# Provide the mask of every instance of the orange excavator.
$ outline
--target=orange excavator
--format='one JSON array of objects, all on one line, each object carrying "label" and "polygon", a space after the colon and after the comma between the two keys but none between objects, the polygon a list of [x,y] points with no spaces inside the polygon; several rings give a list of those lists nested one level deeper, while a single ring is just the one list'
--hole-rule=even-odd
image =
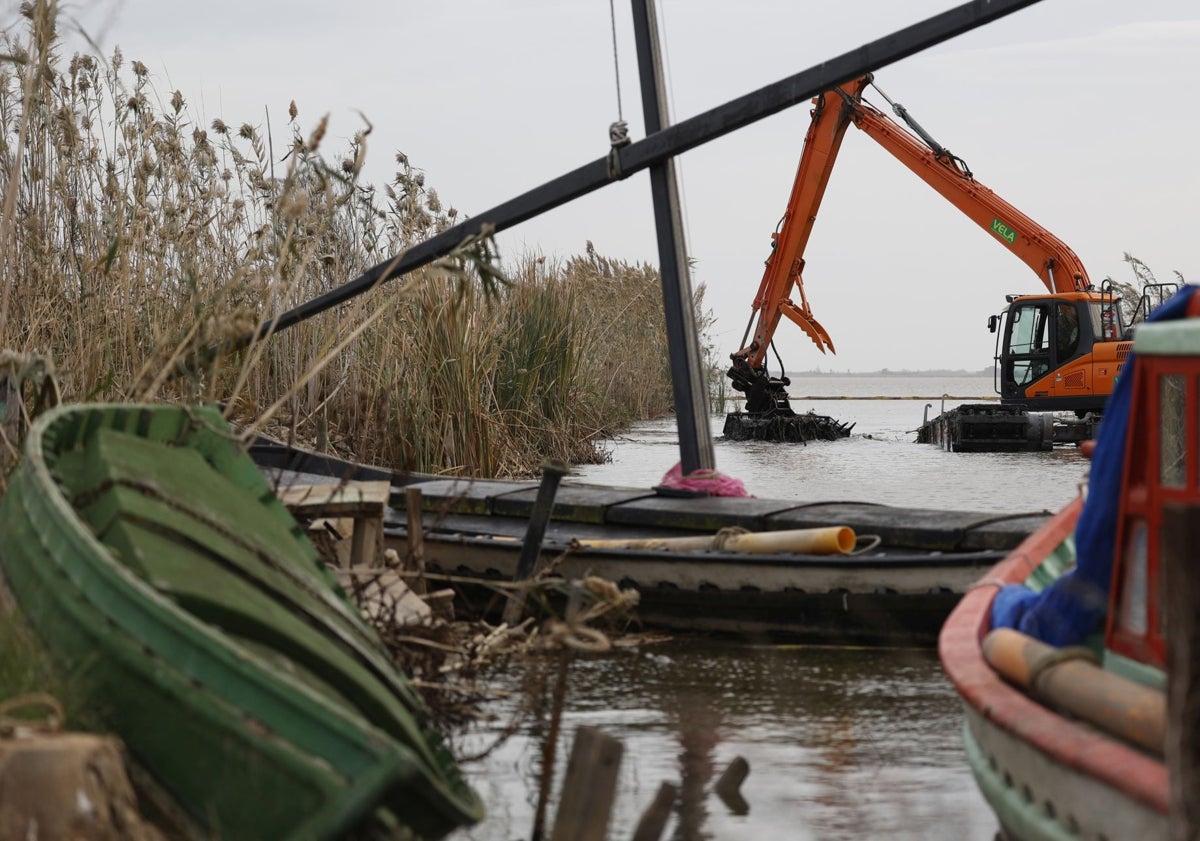
[{"label": "orange excavator", "polygon": [[[1012,418],[1025,418],[1031,412],[1073,412],[1079,417],[1098,416],[1129,351],[1128,325],[1148,311],[1152,297],[1144,297],[1136,312],[1126,319],[1110,282],[1095,290],[1078,256],[1060,239],[976,180],[964,161],[939,144],[904,109],[876,87],[908,130],[861,98],[874,77],[867,75],[815,97],[812,117],[786,212],[776,232],[741,348],[732,354],[729,375],[734,388],[746,394],[746,410],[727,417],[725,435],[735,439],[802,440],[795,427],[809,422],[791,409],[786,389],[790,382],[782,370],[777,378],[767,372],[767,353],[781,318],[787,317],[809,336],[822,353],[835,350],[830,336],[812,314],[803,288],[804,253],[845,132],[853,123],[1034,271],[1050,294],[1007,295],[1008,307],[987,322],[997,337],[995,380],[1000,405],[972,407],[977,438],[1037,438],[1044,445],[1049,432],[1012,429]],[[988,415],[1010,428],[1006,434],[998,427],[980,431],[980,416]],[[983,449],[1020,449],[1003,443]],[[1091,432],[1068,432],[1064,441]]]}]

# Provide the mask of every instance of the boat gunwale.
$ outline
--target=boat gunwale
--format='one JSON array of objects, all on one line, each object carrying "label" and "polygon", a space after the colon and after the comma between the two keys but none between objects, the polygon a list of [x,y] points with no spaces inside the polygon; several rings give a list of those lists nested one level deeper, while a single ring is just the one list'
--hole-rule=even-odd
[{"label": "boat gunwale", "polygon": [[[248,660],[259,661],[249,650],[243,651],[233,638],[219,639],[213,627],[181,607],[127,567],[113,558],[111,550],[97,538],[68,500],[47,465],[41,436],[30,434],[27,446],[30,468],[44,494],[43,498],[55,507],[62,518],[71,520],[84,527],[73,529],[72,533],[83,541],[94,556],[105,559],[102,568],[117,576],[123,585],[136,591],[158,610],[183,623],[206,639],[212,639],[221,648],[233,645],[240,654],[229,662],[240,665]],[[345,718],[345,710],[333,706],[330,701],[284,673],[273,675],[295,685],[287,688],[298,692],[308,700],[315,700],[338,711],[341,718]],[[80,407],[67,406],[47,414],[46,427]],[[121,404],[96,404],[85,407],[85,412],[112,408]],[[99,610],[99,606],[83,590],[83,597]],[[177,667],[179,671],[194,679],[200,677]],[[123,630],[130,630],[114,620]],[[145,644],[153,646],[153,639]],[[182,411],[180,407],[168,407]]]},{"label": "boat gunwale", "polygon": [[1165,764],[1133,747],[1053,711],[1004,681],[983,658],[982,641],[990,629],[991,607],[1000,586],[1022,583],[1051,551],[1073,531],[1084,501],[1078,496],[988,572],[963,597],[944,624],[938,640],[939,657],[946,674],[965,703],[989,723],[1032,745],[1053,761],[1096,780],[1165,815],[1167,811],[1168,788]]}]

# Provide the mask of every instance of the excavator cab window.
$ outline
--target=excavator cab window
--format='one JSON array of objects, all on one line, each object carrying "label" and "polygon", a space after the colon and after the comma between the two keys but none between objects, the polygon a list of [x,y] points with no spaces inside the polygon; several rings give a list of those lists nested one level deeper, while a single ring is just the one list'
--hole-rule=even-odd
[{"label": "excavator cab window", "polygon": [[1016,303],[1009,309],[1008,330],[1002,358],[1004,362],[1004,384],[1007,388],[1002,393],[1017,389],[1022,389],[1043,376],[1050,370],[1050,341],[1049,308],[1046,303]]}]

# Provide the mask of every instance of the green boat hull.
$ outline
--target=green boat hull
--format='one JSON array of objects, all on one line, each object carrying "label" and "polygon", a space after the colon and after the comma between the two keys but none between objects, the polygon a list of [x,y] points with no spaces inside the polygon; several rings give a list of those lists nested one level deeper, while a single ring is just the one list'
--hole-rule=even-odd
[{"label": "green boat hull", "polygon": [[82,676],[96,709],[124,740],[132,754],[205,832],[222,838],[335,838],[356,827],[435,838],[483,816],[478,797],[467,787],[437,734],[423,724],[424,708],[351,603],[347,601],[258,470],[233,439],[217,411],[163,406],[94,405],[62,407],[40,418],[29,433],[22,462],[0,507],[0,563],[22,611],[53,653]]}]

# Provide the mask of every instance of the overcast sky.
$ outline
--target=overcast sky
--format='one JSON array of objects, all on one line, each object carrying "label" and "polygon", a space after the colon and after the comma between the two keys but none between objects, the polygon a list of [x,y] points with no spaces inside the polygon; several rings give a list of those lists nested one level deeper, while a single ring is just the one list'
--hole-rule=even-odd
[{"label": "overcast sky", "polygon": [[[330,113],[334,137],[348,138],[362,125],[358,110],[373,122],[367,178],[379,184],[390,176],[394,151],[405,151],[446,203],[475,214],[607,152],[607,127],[618,115],[609,6],[605,0],[345,0],[212,0],[189,4],[158,0],[105,0],[67,8],[107,51],[119,44],[127,58],[146,62],[160,91],[181,90],[198,121],[263,122],[266,111],[282,127],[293,98],[305,126]],[[1003,20],[877,72],[876,82],[971,168],[978,179],[1073,246],[1096,284],[1106,276],[1132,278],[1121,253],[1131,250],[1165,280],[1176,270],[1200,280],[1194,225],[1200,218],[1200,167],[1195,154],[1200,125],[1191,85],[1200,80],[1200,5],[1190,0],[1045,0]],[[810,304],[839,350],[823,357],[798,329],[784,322],[775,337],[788,369],[890,370],[990,366],[994,345],[985,320],[1002,307],[1004,293],[1040,291],[1034,274],[864,135],[849,129],[806,255],[805,286]],[[660,0],[674,120],[686,118],[957,4],[946,0],[858,0],[852,4],[772,0]],[[680,158],[690,252],[719,324],[711,337],[723,354],[739,348],[774,228],[785,206],[810,115],[801,105]],[[657,261],[648,177],[644,172],[503,234],[498,240],[506,258],[529,251],[557,257],[580,252],[588,239],[604,254],[635,261]],[[634,138],[643,137],[629,3],[616,2],[623,107]]]}]

